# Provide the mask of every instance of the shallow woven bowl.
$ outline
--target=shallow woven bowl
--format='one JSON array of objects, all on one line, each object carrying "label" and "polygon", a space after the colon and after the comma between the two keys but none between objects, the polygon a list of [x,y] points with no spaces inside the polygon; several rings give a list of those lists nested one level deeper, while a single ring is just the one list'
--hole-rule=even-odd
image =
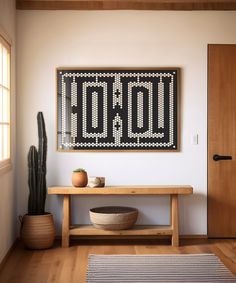
[{"label": "shallow woven bowl", "polygon": [[114,206],[108,206],[104,207],[98,207],[90,209],[90,219],[92,223],[96,228],[106,230],[121,230],[128,229],[134,225],[137,220],[138,214],[138,210],[135,208],[128,207]]}]

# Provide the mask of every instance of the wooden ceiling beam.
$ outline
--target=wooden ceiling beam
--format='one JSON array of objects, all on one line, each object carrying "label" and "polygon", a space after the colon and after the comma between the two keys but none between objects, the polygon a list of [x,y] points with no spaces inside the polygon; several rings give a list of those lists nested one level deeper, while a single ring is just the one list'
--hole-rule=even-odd
[{"label": "wooden ceiling beam", "polygon": [[236,0],[171,0],[102,0],[40,0],[42,1],[34,0],[16,0],[16,8],[24,10],[236,10]]}]

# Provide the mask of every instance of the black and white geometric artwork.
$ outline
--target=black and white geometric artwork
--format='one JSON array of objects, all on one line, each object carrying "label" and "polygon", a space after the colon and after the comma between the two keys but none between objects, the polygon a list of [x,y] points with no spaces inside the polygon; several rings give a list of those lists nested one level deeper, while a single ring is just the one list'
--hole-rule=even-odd
[{"label": "black and white geometric artwork", "polygon": [[57,69],[57,127],[57,136],[58,150],[168,150],[177,150],[177,90],[178,68],[173,69],[124,69],[120,70],[108,69],[104,70],[90,69]]}]

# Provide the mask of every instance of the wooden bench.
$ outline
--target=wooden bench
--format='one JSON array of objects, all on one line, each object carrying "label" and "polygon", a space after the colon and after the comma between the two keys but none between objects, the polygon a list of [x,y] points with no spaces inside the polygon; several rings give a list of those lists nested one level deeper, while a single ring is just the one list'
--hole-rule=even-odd
[{"label": "wooden bench", "polygon": [[[85,236],[147,236],[170,235],[172,238],[172,246],[179,246],[179,236],[178,195],[188,195],[193,193],[193,188],[187,185],[169,186],[158,186],[112,186],[101,188],[95,188],[55,187],[48,187],[48,194],[55,195],[63,195],[63,209],[62,232],[62,247],[69,247],[70,235]],[[71,218],[70,215],[70,200],[72,195],[109,195],[107,196],[116,195],[134,195],[132,196],[141,195],[170,195],[170,225],[160,226],[161,225],[149,226],[134,226],[134,228],[128,230],[110,231],[97,229],[90,225],[70,225]]]}]

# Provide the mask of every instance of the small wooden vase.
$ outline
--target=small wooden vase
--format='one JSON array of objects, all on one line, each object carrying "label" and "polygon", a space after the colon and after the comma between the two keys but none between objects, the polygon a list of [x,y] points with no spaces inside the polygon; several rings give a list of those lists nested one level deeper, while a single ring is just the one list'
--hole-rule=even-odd
[{"label": "small wooden vase", "polygon": [[29,215],[27,214],[23,217],[21,225],[21,238],[25,246],[26,247],[30,249],[46,249],[52,247],[55,237],[55,227],[54,223],[53,216],[50,212],[46,214],[42,215]]},{"label": "small wooden vase", "polygon": [[73,172],[72,177],[72,183],[74,187],[86,187],[88,182],[88,177],[86,172]]}]

